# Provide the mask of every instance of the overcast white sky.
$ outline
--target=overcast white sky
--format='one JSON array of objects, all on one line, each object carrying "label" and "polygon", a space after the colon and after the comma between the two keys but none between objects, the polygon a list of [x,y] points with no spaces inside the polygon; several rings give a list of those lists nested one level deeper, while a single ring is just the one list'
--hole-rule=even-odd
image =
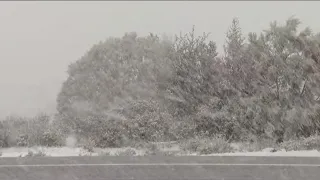
[{"label": "overcast white sky", "polygon": [[135,31],[140,35],[144,35],[150,32],[174,34],[180,31],[187,32],[195,25],[197,33],[212,32],[210,38],[220,46],[224,43],[225,33],[233,17],[239,17],[241,26],[245,34],[252,31],[257,32],[268,27],[269,23],[274,20],[284,21],[290,16],[294,15],[302,20],[304,26],[309,26],[315,31],[320,31],[319,10],[320,2],[278,2],[274,1],[264,2],[168,2],[89,2],[0,2],[0,114],[0,118],[12,114],[30,116],[42,111],[51,113],[55,111],[55,98],[60,89],[61,84],[66,78],[66,70],[69,63],[76,60],[81,56],[94,44],[110,36],[121,36],[126,32]]}]

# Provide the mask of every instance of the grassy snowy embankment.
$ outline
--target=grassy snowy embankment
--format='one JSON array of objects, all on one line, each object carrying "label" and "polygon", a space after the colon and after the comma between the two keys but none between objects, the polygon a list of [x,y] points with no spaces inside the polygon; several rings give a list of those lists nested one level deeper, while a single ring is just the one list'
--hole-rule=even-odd
[{"label": "grassy snowy embankment", "polygon": [[263,145],[240,143],[233,143],[229,144],[218,139],[213,140],[203,139],[188,140],[188,141],[177,143],[179,142],[149,143],[150,144],[141,143],[135,147],[115,148],[87,148],[77,146],[75,141],[72,137],[68,139],[65,147],[20,147],[4,148],[0,149],[1,157],[19,157],[42,156],[60,157],[73,156],[135,156],[156,155],[160,155],[171,156],[169,155],[184,156],[188,155],[191,156],[199,155],[204,156],[283,156],[306,157],[320,157],[320,137],[314,136],[309,138],[293,141],[288,141],[281,144],[276,147],[268,148],[261,146]]}]

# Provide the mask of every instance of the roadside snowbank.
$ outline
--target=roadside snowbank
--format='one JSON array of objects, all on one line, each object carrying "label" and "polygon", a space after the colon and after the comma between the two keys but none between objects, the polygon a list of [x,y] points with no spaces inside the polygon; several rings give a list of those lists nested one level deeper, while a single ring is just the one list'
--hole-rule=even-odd
[{"label": "roadside snowbank", "polygon": [[[56,157],[79,156],[92,156],[107,155],[111,156],[128,155],[141,156],[145,155],[146,151],[142,150],[138,150],[133,148],[105,148],[107,149],[94,148],[93,152],[89,152],[89,151],[82,148],[62,147],[32,147],[30,148],[4,148],[0,149],[1,157],[23,157],[27,156],[32,152],[34,156],[38,153],[42,153],[46,156]],[[287,156],[296,157],[320,157],[320,152],[316,150],[302,151],[287,151],[283,150],[275,152],[272,152],[272,148],[268,148],[264,150],[257,152],[247,152],[225,153],[219,154],[199,155],[201,156],[284,156],[289,157]],[[184,155],[197,156],[198,154],[195,153],[191,154],[185,154],[179,153],[176,155]],[[176,148],[174,152],[177,152]]]},{"label": "roadside snowbank", "polygon": [[1,157],[23,157],[27,156],[31,151],[34,154],[36,154],[40,152],[44,153],[47,156],[52,156],[56,157],[65,156],[79,156],[88,154],[88,152],[81,148],[77,148],[61,147],[48,148],[46,147],[33,147],[29,148],[23,147],[19,148],[15,147],[13,148],[4,148],[0,149],[1,154],[2,153]]},{"label": "roadside snowbank", "polygon": [[134,155],[140,156],[145,154],[143,150],[138,150],[131,148],[108,148],[104,149],[98,148],[94,148],[94,152],[90,152],[87,150],[82,148],[62,147],[33,147],[29,148],[23,147],[21,148],[4,148],[0,149],[0,158],[3,157],[25,157],[32,152],[33,156],[35,156],[39,153],[45,154],[45,156],[58,157],[82,156],[96,156],[103,155],[118,156],[122,154],[125,154],[128,150],[134,151]]},{"label": "roadside snowbank", "polygon": [[272,152],[266,152],[262,151],[256,152],[247,152],[229,153],[216,154],[204,155],[200,155],[203,156],[274,156],[291,157],[320,157],[320,152],[316,150],[302,151],[290,151],[280,150],[282,151]]}]

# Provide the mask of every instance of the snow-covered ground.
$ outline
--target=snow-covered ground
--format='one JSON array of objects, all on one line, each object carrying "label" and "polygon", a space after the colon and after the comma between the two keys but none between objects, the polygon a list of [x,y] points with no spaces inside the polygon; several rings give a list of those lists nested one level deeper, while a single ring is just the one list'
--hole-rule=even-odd
[{"label": "snow-covered ground", "polygon": [[272,152],[263,151],[255,152],[248,152],[230,153],[215,154],[207,155],[200,155],[203,156],[277,156],[302,157],[320,157],[320,152],[316,150],[304,151],[290,151],[280,150],[282,151]]},{"label": "snow-covered ground", "polygon": [[19,148],[14,147],[12,148],[2,148],[0,151],[2,153],[1,157],[23,157],[28,155],[30,151],[36,154],[40,152],[44,153],[47,156],[57,156],[55,157],[64,156],[78,156],[88,154],[86,153],[88,152],[81,148],[77,148],[61,147],[52,148],[44,147],[33,147],[27,148],[23,147]]},{"label": "snow-covered ground", "polygon": [[[139,150],[131,148],[110,148],[106,149],[94,148],[92,153],[82,148],[64,147],[56,147],[52,148],[46,147],[32,147],[30,148],[4,148],[0,149],[1,157],[24,157],[33,152],[34,155],[40,152],[48,156],[54,157],[79,156],[91,156],[108,155],[113,156],[126,155],[128,151],[130,155],[140,156],[145,155],[145,150]],[[272,148],[268,148],[264,150],[257,152],[249,152],[227,153],[218,154],[200,155],[203,156],[277,156],[310,157],[320,157],[320,152],[316,150],[304,151],[287,151],[283,150],[275,152],[271,152]],[[163,152],[173,151],[177,152],[178,151],[177,147],[173,147],[168,149],[162,149]],[[192,156],[199,155],[194,153],[192,154],[181,154],[181,153],[177,155],[188,155]],[[132,150],[134,152],[132,155]]]},{"label": "snow-covered ground", "polygon": [[40,153],[46,155],[44,156],[58,157],[79,156],[96,156],[103,155],[118,156],[125,153],[129,150],[128,149],[135,152],[134,156],[135,155],[139,156],[140,155],[144,155],[144,151],[131,148],[108,148],[104,149],[98,148],[94,148],[94,152],[89,152],[89,151],[82,148],[60,147],[34,147],[26,148],[22,147],[24,148],[4,148],[0,149],[0,158],[3,157],[24,157],[31,153],[35,156]]}]

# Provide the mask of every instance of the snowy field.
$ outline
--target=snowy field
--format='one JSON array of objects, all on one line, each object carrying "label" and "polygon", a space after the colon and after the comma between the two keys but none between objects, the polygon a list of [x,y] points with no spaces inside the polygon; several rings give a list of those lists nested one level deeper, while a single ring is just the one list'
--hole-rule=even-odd
[{"label": "snowy field", "polygon": [[[36,147],[24,148],[16,147],[14,148],[4,148],[0,149],[1,157],[15,157],[38,156],[64,157],[71,156],[124,156],[128,155],[135,156],[141,156],[148,155],[146,150],[141,149],[127,148],[109,148],[103,149],[99,148],[95,148],[90,152],[84,148],[64,147]],[[289,151],[281,150],[276,152],[272,152],[272,148],[267,148],[263,150],[258,152],[244,152],[226,153],[214,154],[200,155],[203,156],[281,156],[302,157],[320,157],[320,152],[316,150],[302,151]],[[181,153],[178,147],[172,146],[174,147],[160,150],[163,152],[176,152],[173,154],[179,156],[183,155],[183,156],[187,155],[194,156],[200,154],[192,153]]]}]

